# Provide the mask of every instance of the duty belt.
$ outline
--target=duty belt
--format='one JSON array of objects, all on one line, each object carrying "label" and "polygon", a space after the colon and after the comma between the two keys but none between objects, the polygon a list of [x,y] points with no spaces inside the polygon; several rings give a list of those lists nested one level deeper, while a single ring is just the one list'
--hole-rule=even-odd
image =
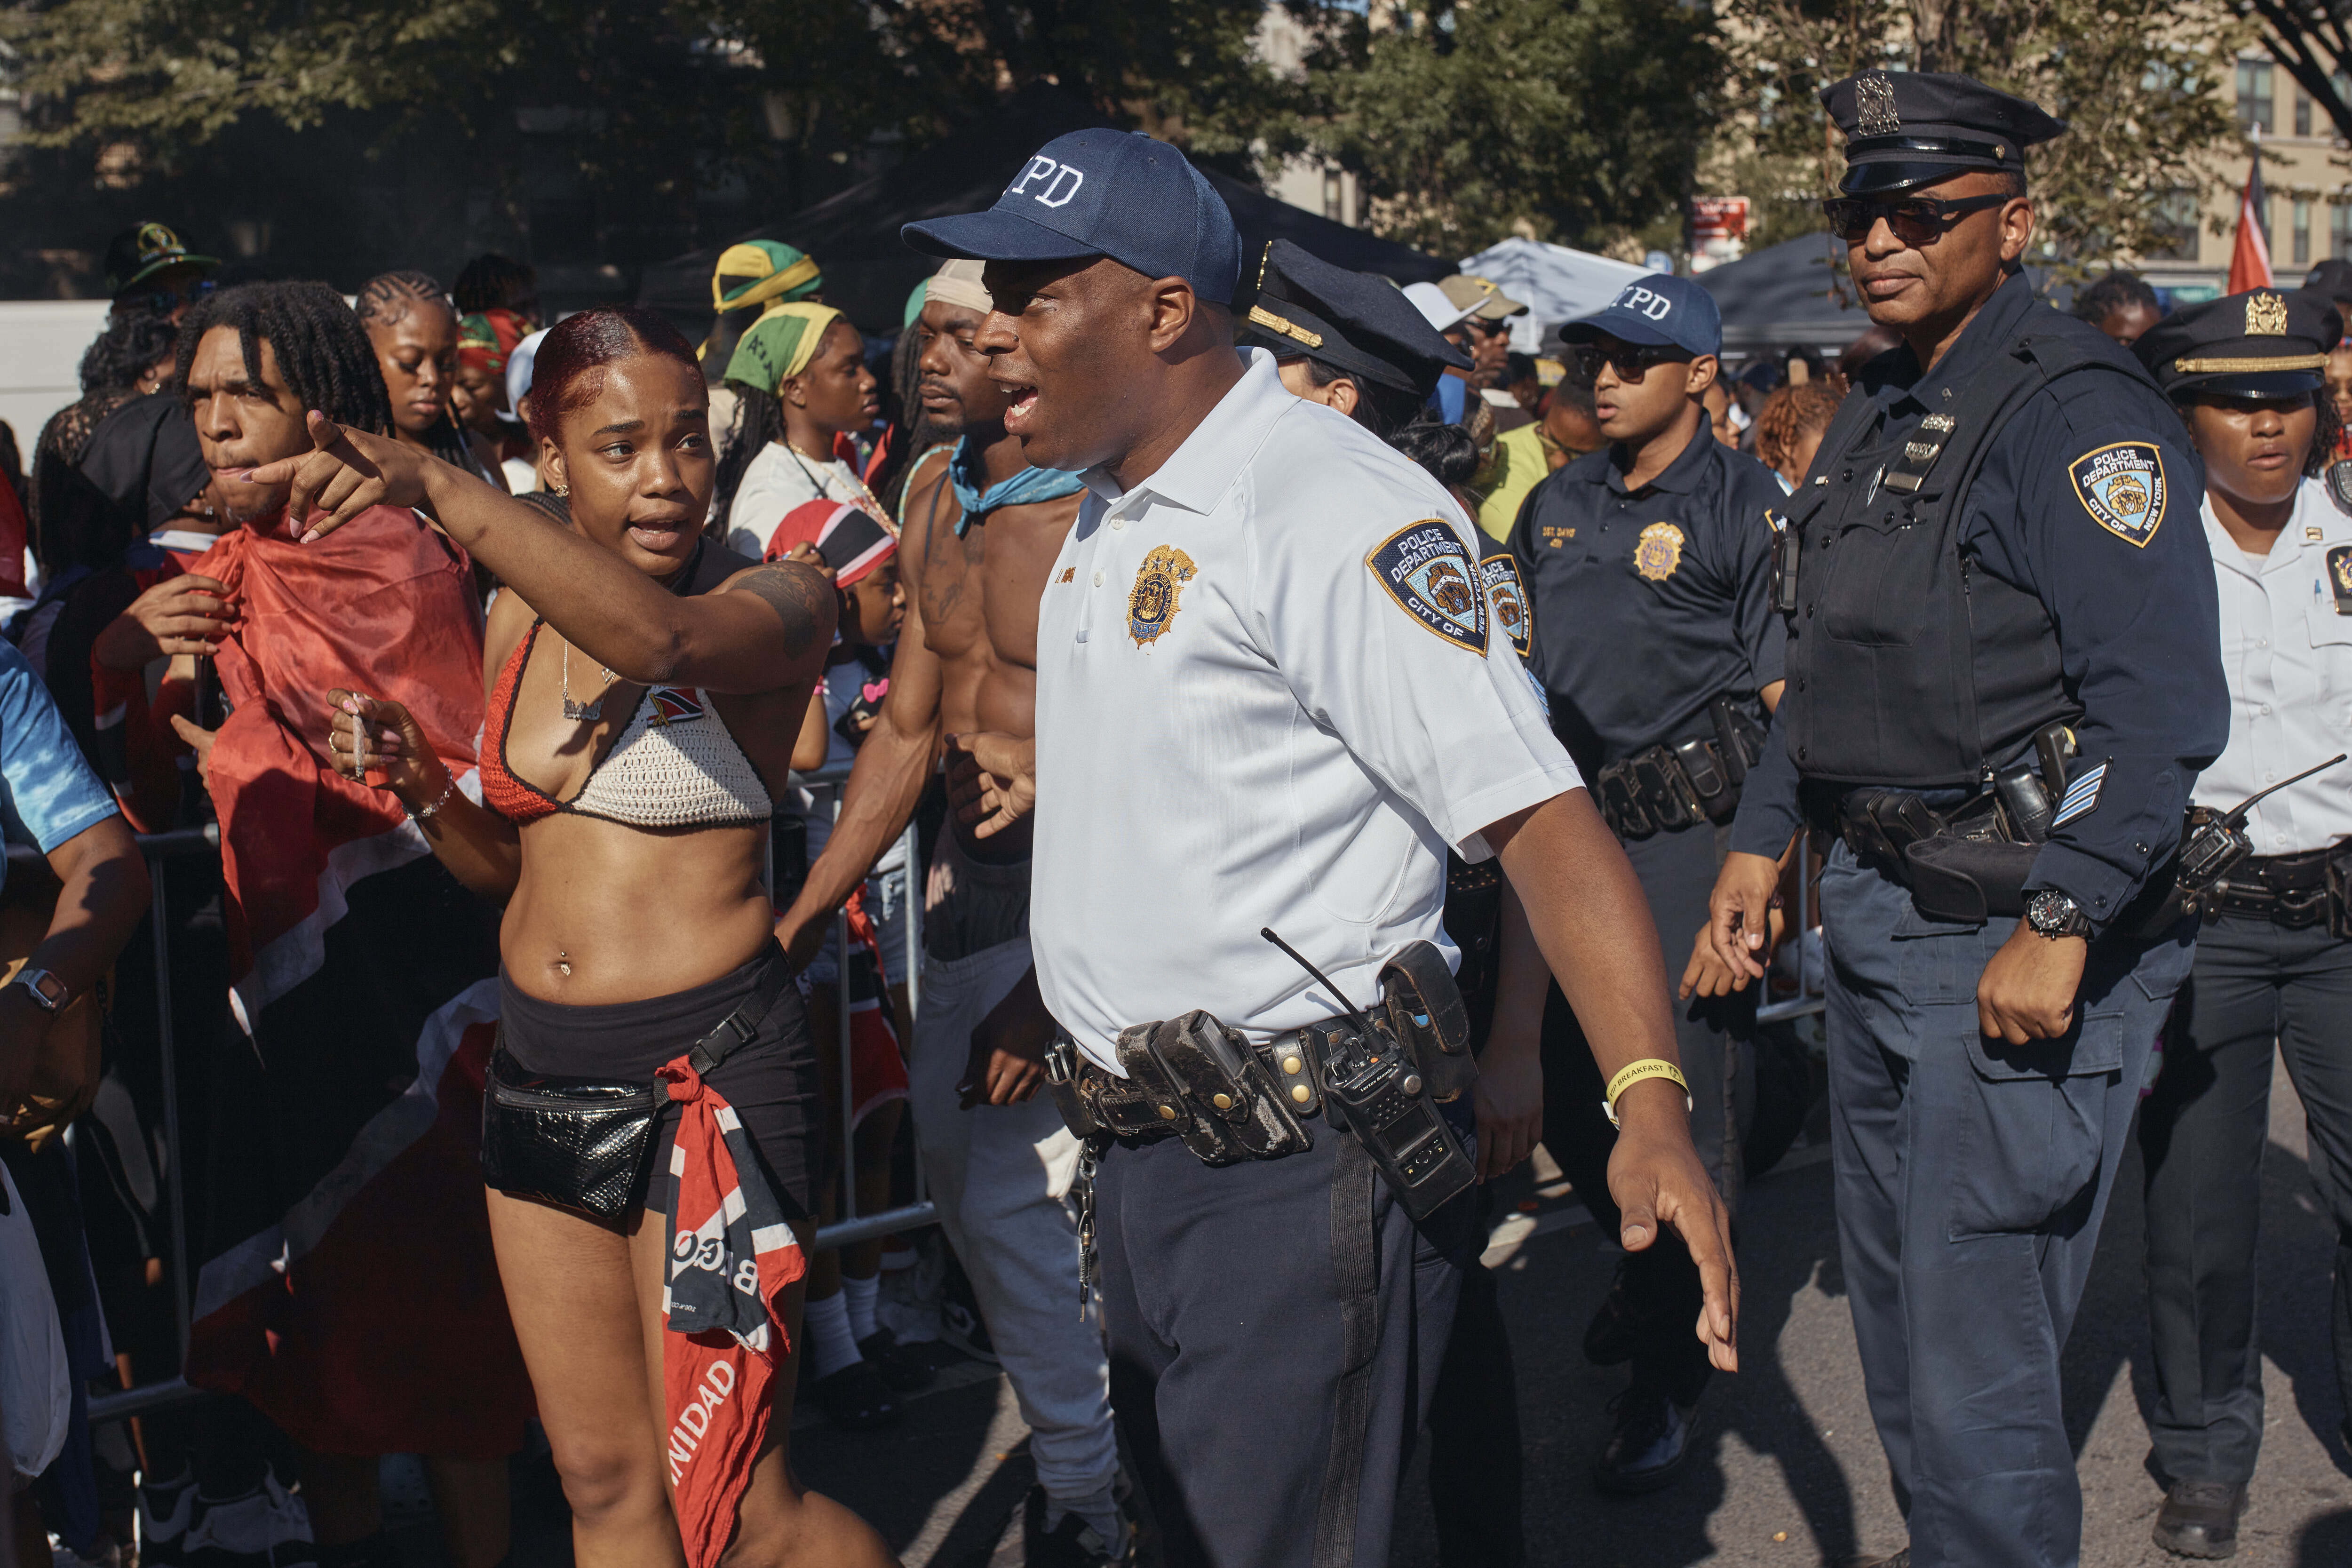
[{"label": "duty belt", "polygon": [[2238,862],[2212,889],[2205,902],[2210,912],[2268,921],[2284,929],[2305,929],[2328,921],[2341,933],[2347,924],[2342,908],[2343,865],[2352,851],[2341,847],[2276,857],[2250,857]]},{"label": "duty belt", "polygon": [[1599,768],[1594,777],[1595,794],[1606,823],[1621,839],[1642,839],[1660,831],[1677,831],[1704,820],[1724,825],[1735,816],[1747,772],[1761,756],[1767,735],[1738,700],[1727,695],[1711,699],[1708,708],[1714,739],[1701,736],[1648,747]]}]

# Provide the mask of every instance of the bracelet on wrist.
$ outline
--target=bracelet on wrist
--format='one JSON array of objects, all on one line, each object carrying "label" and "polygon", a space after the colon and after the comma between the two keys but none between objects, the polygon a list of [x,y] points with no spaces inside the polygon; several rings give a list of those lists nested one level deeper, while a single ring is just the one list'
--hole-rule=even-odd
[{"label": "bracelet on wrist", "polygon": [[411,820],[420,822],[436,815],[457,790],[457,779],[455,774],[449,774],[443,790],[432,803],[421,808],[404,806]]},{"label": "bracelet on wrist", "polygon": [[1611,1079],[1605,1090],[1604,1110],[1612,1128],[1621,1125],[1616,1107],[1618,1100],[1634,1084],[1652,1079],[1668,1079],[1685,1090],[1686,1113],[1695,1108],[1687,1081],[1675,1065],[1661,1058],[1639,1058],[1620,1069]]}]

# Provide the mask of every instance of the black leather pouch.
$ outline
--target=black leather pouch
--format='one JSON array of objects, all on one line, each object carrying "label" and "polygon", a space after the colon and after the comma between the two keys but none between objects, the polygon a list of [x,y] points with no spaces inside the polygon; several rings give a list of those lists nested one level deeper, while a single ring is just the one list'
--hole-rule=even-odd
[{"label": "black leather pouch", "polygon": [[1979,924],[1994,916],[2017,917],[2024,913],[2023,884],[2040,850],[2034,846],[1942,835],[1911,844],[1906,852],[1915,907],[1930,920]]},{"label": "black leather pouch", "polygon": [[530,1074],[500,1043],[489,1061],[484,1100],[481,1160],[487,1185],[509,1195],[535,1198],[602,1219],[618,1219],[640,1198],[652,1143],[652,1131],[666,1096],[658,1085]]},{"label": "black leather pouch", "polygon": [[1197,1009],[1156,1026],[1145,1045],[1171,1081],[1179,1086],[1192,1121],[1180,1134],[1195,1155],[1211,1165],[1283,1157],[1312,1148],[1312,1139],[1279,1099],[1265,1069],[1244,1039],[1210,1015]]},{"label": "black leather pouch", "polygon": [[1405,1045],[1427,1084],[1432,1100],[1449,1102],[1474,1085],[1478,1075],[1477,1061],[1469,1047],[1470,1035],[1467,1007],[1457,983],[1435,946],[1425,941],[1415,941],[1400,950],[1384,963],[1380,974],[1386,1021],[1392,1035]]}]

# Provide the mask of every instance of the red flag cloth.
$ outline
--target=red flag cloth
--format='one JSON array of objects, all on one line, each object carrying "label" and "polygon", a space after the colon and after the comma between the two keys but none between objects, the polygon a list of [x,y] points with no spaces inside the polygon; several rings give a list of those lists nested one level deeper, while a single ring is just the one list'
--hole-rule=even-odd
[{"label": "red flag cloth", "polygon": [[783,1292],[806,1271],[804,1258],[759,1170],[734,1110],[681,1055],[658,1073],[683,1109],[672,1152],[668,1276],[665,1287],[666,1330],[662,1353],[668,1426],[665,1446],[674,1504],[689,1568],[713,1568],[730,1542],[740,1504],[773,1412],[768,1388],[791,1349],[783,1325]]},{"label": "red flag cloth", "polygon": [[2261,218],[2266,205],[2258,143],[2252,160],[2248,181],[2242,192],[2225,291],[2233,295],[2249,289],[2273,287],[2271,259]]},{"label": "red flag cloth", "polygon": [[240,610],[214,662],[230,713],[214,739],[205,773],[220,823],[231,1000],[252,1048],[224,1050],[215,1065],[214,1147],[239,1153],[215,1164],[186,1373],[193,1384],[239,1393],[305,1447],[326,1453],[434,1452],[489,1458],[516,1449],[534,1405],[490,1246],[478,1158],[481,1073],[498,1006],[496,912],[455,883],[393,796],[336,773],[330,765],[328,691],[339,687],[402,702],[456,779],[472,775],[483,711],[481,626],[467,558],[405,510],[375,508],[310,546],[294,543],[280,519],[236,530],[192,564],[226,585]]},{"label": "red flag cloth", "polygon": [[32,597],[24,578],[27,528],[24,508],[12,483],[0,477],[0,595],[20,598]]},{"label": "red flag cloth", "polygon": [[343,890],[361,877],[430,852],[394,797],[334,772],[328,751],[329,690],[339,687],[401,702],[415,717],[454,778],[472,773],[482,715],[482,632],[467,558],[406,510],[374,507],[310,545],[296,544],[280,522],[233,531],[194,564],[194,573],[221,581],[239,605],[239,618],[215,661],[231,711],[214,744],[206,773],[220,820],[235,1002],[246,1027],[267,1004],[319,969],[323,929],[341,917]]}]

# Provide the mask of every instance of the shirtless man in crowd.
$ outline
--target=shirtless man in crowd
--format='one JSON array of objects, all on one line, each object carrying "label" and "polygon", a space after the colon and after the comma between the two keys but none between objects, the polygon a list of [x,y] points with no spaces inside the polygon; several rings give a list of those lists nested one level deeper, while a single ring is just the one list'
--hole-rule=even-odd
[{"label": "shirtless man in crowd", "polygon": [[[929,1189],[1027,1420],[1040,1486],[1027,1502],[1024,1534],[1030,1568],[1126,1563],[1132,1530],[1113,1489],[1118,1475],[1104,1350],[1095,1324],[1081,1320],[1076,1226],[1064,1200],[1074,1179],[1079,1147],[1045,1095],[1037,1064],[1053,1026],[1029,973],[1029,821],[982,837],[951,820],[933,850],[924,910],[921,1000],[908,1070],[917,1136]],[[1076,476],[1033,468],[1002,423],[1007,402],[972,343],[990,309],[977,262],[950,262],[931,279],[916,329],[922,335],[920,396],[927,427],[961,440],[919,464],[908,489],[898,558],[908,601],[885,701],[858,753],[835,830],[778,931],[796,965],[818,951],[836,909],[908,824],[949,736],[1033,736],[1038,603],[1083,494]]]}]

